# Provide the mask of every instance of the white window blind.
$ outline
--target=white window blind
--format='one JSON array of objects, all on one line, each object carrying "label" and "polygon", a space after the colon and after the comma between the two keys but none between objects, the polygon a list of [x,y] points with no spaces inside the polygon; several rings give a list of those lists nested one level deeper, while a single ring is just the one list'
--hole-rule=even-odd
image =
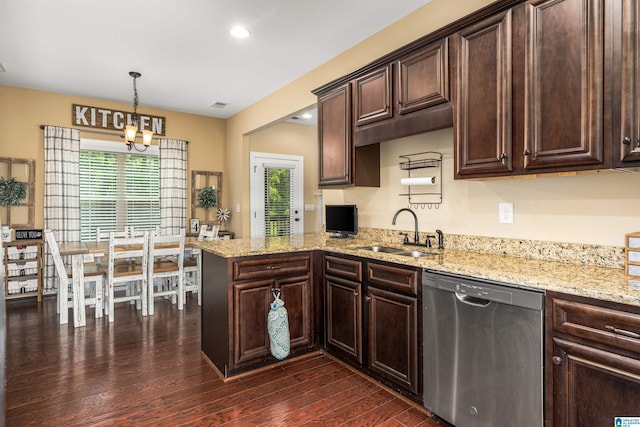
[{"label": "white window blind", "polygon": [[295,180],[293,178],[294,170],[286,168],[273,168],[266,165],[264,167],[265,190],[264,199],[265,212],[264,231],[265,237],[282,236],[287,236],[291,235],[291,203],[293,199],[294,184]]},{"label": "white window blind", "polygon": [[[123,151],[117,152],[100,149],[86,149],[102,147],[81,144],[80,157],[80,197],[81,219],[81,241],[95,241],[95,231],[98,226],[104,231],[118,231],[132,225],[137,229],[151,229],[160,224],[159,177],[159,164],[157,155],[142,155]],[[110,146],[116,145],[110,142]]]}]

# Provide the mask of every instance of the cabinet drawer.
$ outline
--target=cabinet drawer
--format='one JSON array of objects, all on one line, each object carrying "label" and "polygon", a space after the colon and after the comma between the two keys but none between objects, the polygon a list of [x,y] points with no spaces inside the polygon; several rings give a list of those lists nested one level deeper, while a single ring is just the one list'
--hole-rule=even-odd
[{"label": "cabinet drawer", "polygon": [[7,281],[7,294],[10,295],[20,294],[32,292],[36,292],[38,288],[38,279],[34,278],[35,279],[21,280],[11,280]]},{"label": "cabinet drawer", "polygon": [[362,262],[354,260],[331,256],[326,255],[325,258],[325,274],[336,276],[352,280],[358,282],[362,282]]},{"label": "cabinet drawer", "polygon": [[30,260],[38,258],[38,245],[18,245],[16,246],[9,246],[6,248],[7,252],[7,260]]},{"label": "cabinet drawer", "polygon": [[38,261],[25,261],[27,262],[9,263],[7,265],[7,274],[9,277],[35,275],[38,271]]},{"label": "cabinet drawer", "polygon": [[306,255],[282,257],[264,257],[252,259],[235,261],[233,263],[233,281],[243,280],[257,279],[294,274],[308,274],[310,271],[310,255]]},{"label": "cabinet drawer", "polygon": [[640,353],[640,315],[629,312],[614,310],[593,305],[574,302],[558,299],[553,299],[553,330],[560,332]]},{"label": "cabinet drawer", "polygon": [[409,293],[413,295],[417,295],[417,290],[419,275],[418,270],[373,263],[367,263],[367,278],[369,283]]}]

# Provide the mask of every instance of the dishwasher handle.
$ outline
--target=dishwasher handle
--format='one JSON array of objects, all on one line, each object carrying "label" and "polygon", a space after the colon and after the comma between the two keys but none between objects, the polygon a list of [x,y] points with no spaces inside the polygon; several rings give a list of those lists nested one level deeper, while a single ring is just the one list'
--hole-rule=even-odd
[{"label": "dishwasher handle", "polygon": [[492,301],[485,299],[472,296],[464,294],[457,292],[455,292],[456,299],[461,302],[468,305],[479,307],[486,307],[490,305]]}]

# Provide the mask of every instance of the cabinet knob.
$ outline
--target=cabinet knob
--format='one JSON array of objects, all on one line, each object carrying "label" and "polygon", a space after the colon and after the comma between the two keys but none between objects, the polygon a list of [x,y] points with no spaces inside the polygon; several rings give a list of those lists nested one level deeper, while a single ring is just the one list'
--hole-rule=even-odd
[{"label": "cabinet knob", "polygon": [[626,135],[623,139],[622,143],[626,145],[631,145],[631,138],[627,136]]},{"label": "cabinet knob", "polygon": [[523,153],[523,155],[527,156],[531,155],[531,151],[527,149],[525,149]]},{"label": "cabinet knob", "polygon": [[367,295],[365,298],[366,303],[367,302],[371,301],[371,297]]},{"label": "cabinet knob", "polygon": [[508,157],[506,153],[502,153],[500,156],[501,161],[502,160],[507,159],[507,157]]},{"label": "cabinet knob", "polygon": [[562,357],[558,356],[553,356],[552,359],[553,364],[558,365],[562,364],[563,360]]}]

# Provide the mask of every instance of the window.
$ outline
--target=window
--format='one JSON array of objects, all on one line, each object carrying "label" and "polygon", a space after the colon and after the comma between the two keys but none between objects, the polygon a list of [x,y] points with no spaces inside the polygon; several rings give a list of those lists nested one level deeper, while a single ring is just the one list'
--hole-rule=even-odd
[{"label": "window", "polygon": [[292,170],[288,169],[272,168],[266,167],[264,170],[264,179],[266,184],[265,199],[265,226],[264,235],[268,237],[277,236],[289,236],[291,233],[291,203],[293,187],[291,184],[292,180]]},{"label": "window", "polygon": [[159,161],[157,147],[150,147],[143,153],[126,151],[126,145],[110,142],[82,139],[80,151],[80,195],[81,241],[94,241],[96,227],[109,231],[123,230],[127,225],[142,230],[151,229],[160,224],[159,175]]}]

